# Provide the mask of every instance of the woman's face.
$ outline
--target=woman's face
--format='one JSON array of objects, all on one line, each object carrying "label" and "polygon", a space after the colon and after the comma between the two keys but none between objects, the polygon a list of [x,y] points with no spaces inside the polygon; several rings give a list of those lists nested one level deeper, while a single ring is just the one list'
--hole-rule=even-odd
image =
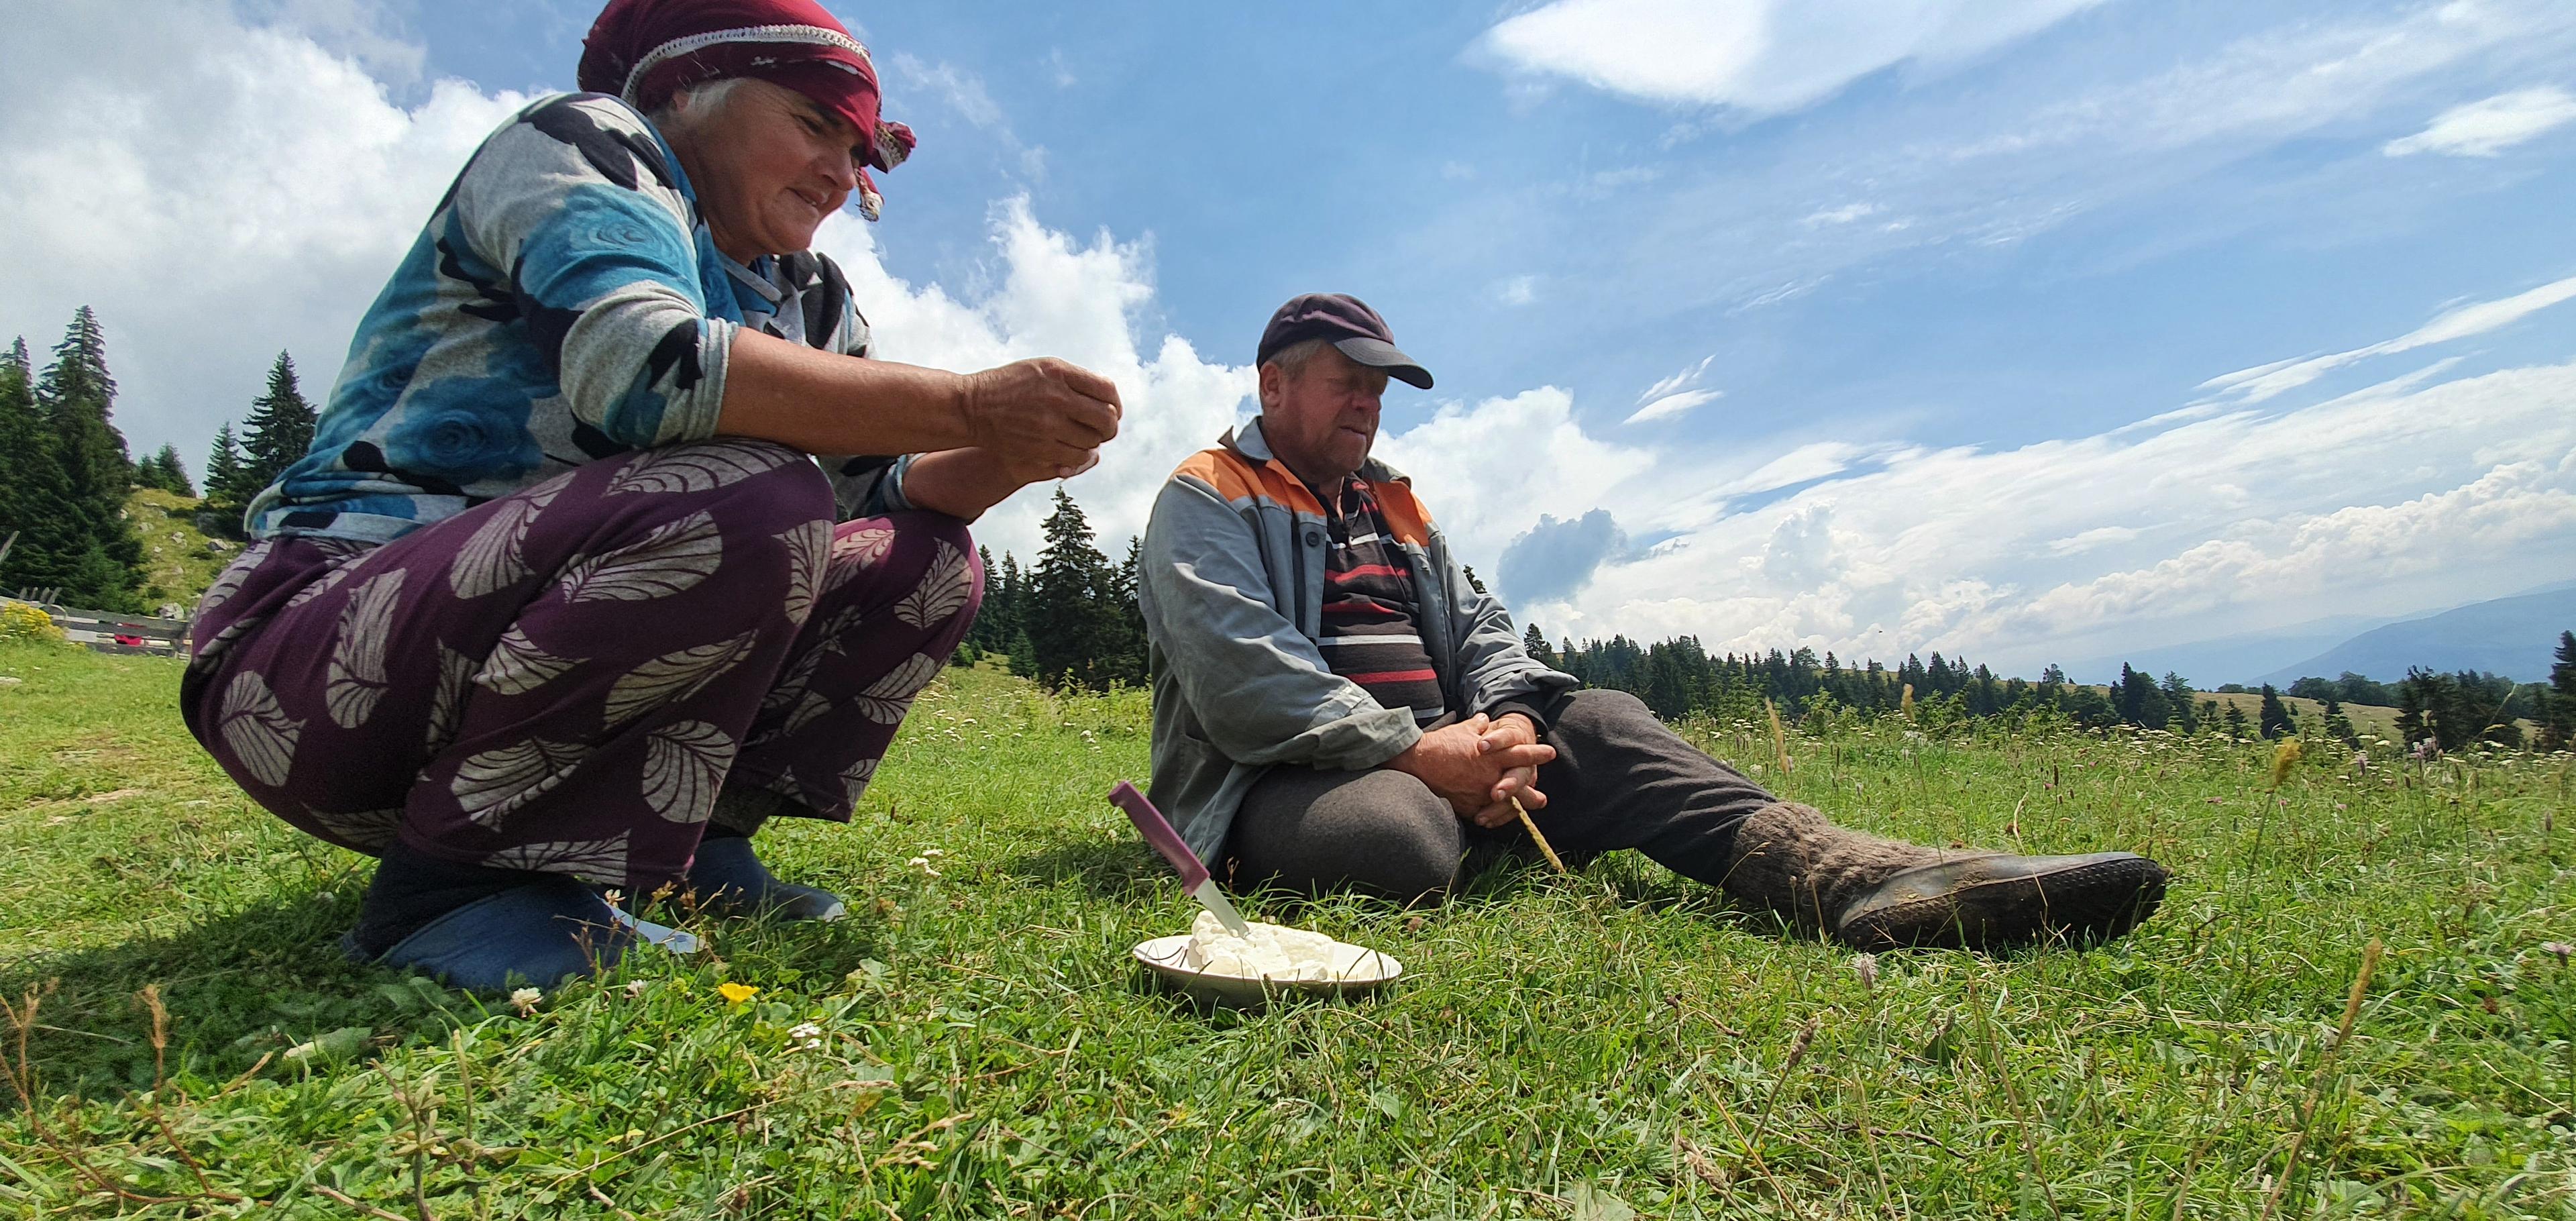
[{"label": "woman's face", "polygon": [[857,185],[861,135],[851,123],[797,92],[764,80],[743,78],[713,114],[690,116],[673,143],[692,182],[716,246],[727,255],[744,263],[761,255],[784,255],[808,249],[823,219],[840,208]]}]

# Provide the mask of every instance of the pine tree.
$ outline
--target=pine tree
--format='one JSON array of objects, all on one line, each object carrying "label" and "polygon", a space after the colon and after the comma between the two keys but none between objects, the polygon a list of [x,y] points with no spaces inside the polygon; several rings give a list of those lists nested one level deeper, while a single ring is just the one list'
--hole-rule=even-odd
[{"label": "pine tree", "polygon": [[1024,627],[1033,649],[1032,665],[1040,681],[1102,690],[1115,674],[1118,625],[1113,600],[1115,577],[1106,558],[1092,543],[1093,533],[1078,506],[1060,485],[1055,492],[1055,510],[1042,526],[1046,540],[1030,583]]},{"label": "pine tree", "polygon": [[2261,689],[2261,700],[2259,718],[2259,729],[2262,736],[2269,739],[2287,736],[2293,732],[2291,718],[2276,689],[2271,684],[2265,684]]},{"label": "pine tree", "polygon": [[2231,702],[2226,706],[2222,720],[2228,737],[2238,739],[2245,737],[2248,729],[2248,722],[2241,705]]},{"label": "pine tree", "polygon": [[196,493],[175,445],[165,444],[161,449],[137,465],[137,486],[156,488],[182,497],[194,498]]},{"label": "pine tree", "polygon": [[1555,669],[1559,664],[1556,651],[1548,642],[1541,628],[1533,621],[1526,629],[1523,636],[1523,648],[1534,660]]},{"label": "pine tree", "polygon": [[2550,751],[2576,749],[2576,631],[2564,631],[2554,657],[2542,717],[2541,748]]},{"label": "pine tree", "polygon": [[65,585],[71,572],[64,558],[81,554],[80,532],[65,506],[66,485],[56,456],[51,426],[35,397],[34,378],[26,344],[21,337],[0,360],[0,543],[15,539],[0,562],[0,593]]},{"label": "pine tree", "polygon": [[230,521],[236,522],[245,506],[242,496],[242,486],[246,482],[245,461],[231,422],[227,420],[220,428],[209,454],[205,485],[207,507]]},{"label": "pine tree", "polygon": [[124,512],[135,472],[122,435],[111,422],[115,384],[106,367],[103,333],[94,312],[85,305],[78,310],[37,385],[36,395],[52,434],[55,464],[63,479],[63,508],[77,532],[75,550],[58,555],[63,602],[125,612],[141,609],[136,592],[141,583],[142,546]]},{"label": "pine tree", "polygon": [[2199,717],[2193,698],[2196,692],[2177,672],[2168,671],[2163,677],[2160,689],[2172,711],[2180,731],[2187,734],[2197,732],[2199,725]]},{"label": "pine tree", "polygon": [[305,456],[312,443],[317,415],[300,391],[291,357],[282,350],[273,364],[264,393],[255,401],[243,424],[242,443],[245,451],[244,490],[239,498],[245,503],[281,476],[288,466]]},{"label": "pine tree", "polygon": [[1472,566],[1462,565],[1462,575],[1469,586],[1480,596],[1488,593],[1487,587],[1477,576]]},{"label": "pine tree", "polygon": [[1149,646],[1139,593],[1141,578],[1141,536],[1131,536],[1129,547],[1113,576],[1111,607],[1117,627],[1114,642],[1112,677],[1131,686],[1143,686],[1148,682]]},{"label": "pine tree", "polygon": [[2338,699],[2330,694],[2321,701],[2325,733],[2350,748],[2356,749],[2360,747],[2359,737]]}]

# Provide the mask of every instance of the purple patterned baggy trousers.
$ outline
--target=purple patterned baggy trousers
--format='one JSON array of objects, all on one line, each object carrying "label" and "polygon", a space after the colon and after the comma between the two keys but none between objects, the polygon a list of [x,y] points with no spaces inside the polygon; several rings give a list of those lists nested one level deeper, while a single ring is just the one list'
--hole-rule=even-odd
[{"label": "purple patterned baggy trousers", "polygon": [[685,874],[720,790],[774,794],[778,812],[846,821],[912,702],[962,639],[981,599],[983,574],[962,521],[922,510],[834,524],[830,485],[805,455],[766,442],[729,439],[665,447],[596,462],[377,546],[289,536],[256,543],[220,575],[199,606],[181,707],[191,731],[254,800],[307,833],[372,856],[398,838],[413,851],[454,863],[554,872],[643,892]]}]

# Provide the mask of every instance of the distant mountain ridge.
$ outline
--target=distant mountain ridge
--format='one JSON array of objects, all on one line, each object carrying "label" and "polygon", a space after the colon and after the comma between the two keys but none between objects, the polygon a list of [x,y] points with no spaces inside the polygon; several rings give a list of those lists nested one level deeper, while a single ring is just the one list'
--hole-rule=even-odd
[{"label": "distant mountain ridge", "polygon": [[2348,670],[2388,683],[2403,677],[2410,667],[2421,666],[2443,671],[2474,670],[2501,674],[2520,682],[2546,681],[2560,632],[2576,630],[2576,580],[2523,594],[2465,605],[2427,616],[2399,621],[2364,631],[2302,661],[2264,674],[2254,681],[2283,685],[2306,676],[2333,678]]}]

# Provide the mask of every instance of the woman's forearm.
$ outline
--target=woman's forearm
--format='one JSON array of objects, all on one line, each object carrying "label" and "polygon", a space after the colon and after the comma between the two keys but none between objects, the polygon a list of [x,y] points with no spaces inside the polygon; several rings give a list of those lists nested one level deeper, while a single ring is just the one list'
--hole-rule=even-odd
[{"label": "woman's forearm", "polygon": [[980,448],[965,448],[923,454],[915,458],[905,473],[902,485],[902,497],[916,507],[933,510],[970,522],[1023,486],[1049,476],[1051,472],[1014,471],[998,455]]},{"label": "woman's forearm", "polygon": [[1097,448],[1117,434],[1120,409],[1118,390],[1108,379],[1055,358],[1035,358],[966,375],[824,352],[742,327],[731,340],[716,432],[775,441],[814,454],[891,455],[955,450],[971,446],[990,451],[999,467],[1023,474],[1022,481],[1074,473],[1096,461]]},{"label": "woman's forearm", "polygon": [[951,372],[829,353],[743,327],[735,333],[729,352],[717,426],[719,434],[772,440],[810,453],[887,455],[956,449],[973,443],[966,406],[965,377]]}]

